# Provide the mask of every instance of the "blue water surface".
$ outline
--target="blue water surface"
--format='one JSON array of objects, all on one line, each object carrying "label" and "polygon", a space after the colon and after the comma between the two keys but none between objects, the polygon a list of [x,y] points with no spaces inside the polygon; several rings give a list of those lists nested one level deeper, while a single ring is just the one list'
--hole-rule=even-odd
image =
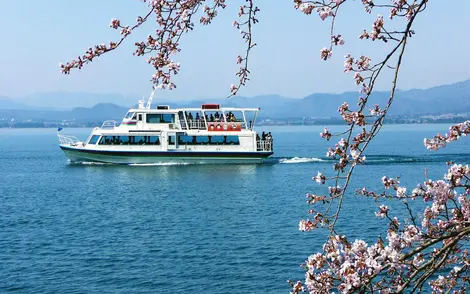
[{"label": "blue water surface", "polygon": [[[37,293],[289,293],[287,279],[303,279],[305,273],[299,266],[309,255],[320,250],[326,231],[303,233],[298,231],[298,220],[308,217],[305,193],[321,193],[325,188],[310,179],[319,171],[332,173],[332,162],[325,159],[326,150],[335,142],[326,142],[318,135],[324,128],[317,126],[303,127],[263,127],[258,129],[274,133],[275,157],[260,165],[235,165],[135,166],[70,164],[58,146],[55,129],[0,129],[0,292]],[[386,125],[366,154],[368,164],[358,167],[351,188],[358,189],[364,187],[379,188],[382,175],[399,176],[410,189],[427,178],[438,179],[445,173],[447,161],[470,162],[470,141],[467,137],[438,152],[426,151],[422,139],[447,130],[447,125]],[[371,200],[349,194],[340,221],[340,230],[352,238],[374,239],[383,232],[384,223],[374,217],[377,205]],[[91,129],[65,129],[61,131],[86,139]],[[392,210],[401,211],[400,203],[388,203]],[[337,126],[330,129],[337,132],[344,127]]]}]

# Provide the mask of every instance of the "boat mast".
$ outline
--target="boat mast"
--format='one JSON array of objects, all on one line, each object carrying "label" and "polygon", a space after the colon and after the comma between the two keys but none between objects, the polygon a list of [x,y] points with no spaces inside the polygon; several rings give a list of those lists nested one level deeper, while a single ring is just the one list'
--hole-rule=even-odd
[{"label": "boat mast", "polygon": [[151,108],[151,104],[155,93],[156,89],[157,88],[153,87],[153,90],[148,100],[146,107],[146,109],[150,109]]}]

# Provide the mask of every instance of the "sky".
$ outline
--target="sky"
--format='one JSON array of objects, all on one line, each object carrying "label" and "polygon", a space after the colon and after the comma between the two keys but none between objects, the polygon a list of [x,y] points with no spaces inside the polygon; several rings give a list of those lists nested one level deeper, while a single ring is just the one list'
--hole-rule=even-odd
[{"label": "sky", "polygon": [[[61,91],[99,93],[117,93],[124,95],[148,96],[152,86],[150,79],[154,69],[143,59],[132,55],[134,42],[142,40],[155,30],[156,22],[149,22],[132,34],[122,48],[103,56],[70,75],[60,74],[59,63],[69,61],[84,53],[91,46],[119,39],[119,33],[109,28],[110,18],[119,18],[125,24],[132,24],[138,15],[143,15],[147,9],[146,4],[138,0],[62,0],[22,1],[0,0],[0,25],[3,29],[0,50],[0,96],[23,97],[37,93]],[[332,59],[326,62],[320,59],[320,50],[329,45],[329,22],[321,21],[317,14],[307,16],[293,8],[293,0],[258,0],[260,22],[253,26],[253,38],[257,45],[253,50],[250,60],[251,79],[238,95],[249,96],[276,94],[287,97],[300,98],[315,93],[338,93],[357,90],[352,75],[343,73],[344,54],[371,56],[374,61],[387,52],[388,45],[357,39],[364,29],[370,30],[378,12],[365,13],[359,0],[349,2],[340,12],[336,25],[336,32],[342,34],[345,40],[345,46],[334,51]],[[427,8],[415,25],[416,34],[409,43],[398,83],[400,89],[425,88],[470,79],[470,42],[468,36],[470,25],[470,0],[454,0],[451,5],[430,1]],[[221,11],[214,22],[208,26],[196,25],[195,30],[185,35],[181,43],[182,51],[173,59],[181,64],[181,72],[175,79],[178,89],[157,94],[164,97],[179,100],[227,97],[230,85],[237,83],[237,71],[236,56],[244,52],[244,42],[232,23],[237,17],[238,6],[245,0],[230,0],[226,10]],[[385,90],[392,84],[389,72],[378,82],[378,89]]]}]

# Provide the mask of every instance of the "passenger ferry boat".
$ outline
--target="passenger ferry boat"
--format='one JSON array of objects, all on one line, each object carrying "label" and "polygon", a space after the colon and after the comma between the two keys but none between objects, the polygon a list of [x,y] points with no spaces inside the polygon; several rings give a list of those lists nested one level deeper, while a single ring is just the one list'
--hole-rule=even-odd
[{"label": "passenger ferry boat", "polygon": [[154,93],[152,93],[146,105],[140,100],[137,108],[130,108],[120,124],[115,121],[105,121],[101,127],[95,127],[85,142],[81,142],[76,137],[59,134],[59,145],[71,162],[94,162],[124,164],[193,163],[261,163],[273,153],[273,142],[271,134],[258,135],[254,129],[259,108],[223,108],[218,104],[204,104],[199,108],[188,108],[172,109],[168,106],[161,105],[151,109],[151,104]]}]

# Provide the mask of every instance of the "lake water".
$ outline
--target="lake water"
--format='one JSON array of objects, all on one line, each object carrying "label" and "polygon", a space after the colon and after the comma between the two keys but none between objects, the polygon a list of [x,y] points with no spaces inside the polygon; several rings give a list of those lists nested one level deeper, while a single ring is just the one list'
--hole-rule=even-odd
[{"label": "lake water", "polygon": [[[320,126],[303,127],[258,127],[259,131],[271,131],[274,137],[275,153],[273,158],[261,165],[128,166],[69,164],[57,145],[56,129],[0,129],[0,292],[37,293],[289,293],[287,279],[303,279],[304,272],[299,266],[309,255],[320,250],[326,231],[303,233],[298,231],[298,220],[307,217],[308,206],[305,202],[305,193],[324,191],[311,178],[319,171],[332,172],[332,163],[324,159],[329,143],[319,137]],[[387,125],[367,152],[368,164],[358,168],[352,188],[379,187],[382,175],[399,176],[412,188],[427,176],[433,179],[442,177],[446,169],[445,162],[450,160],[470,164],[470,141],[467,137],[438,152],[426,151],[422,139],[447,130],[448,125]],[[346,201],[340,223],[341,231],[352,238],[374,239],[381,231],[382,222],[375,219],[376,203],[351,194]],[[65,129],[61,132],[86,139],[90,129]],[[390,203],[391,208],[399,213],[401,205]],[[343,129],[339,125],[331,130]]]}]

